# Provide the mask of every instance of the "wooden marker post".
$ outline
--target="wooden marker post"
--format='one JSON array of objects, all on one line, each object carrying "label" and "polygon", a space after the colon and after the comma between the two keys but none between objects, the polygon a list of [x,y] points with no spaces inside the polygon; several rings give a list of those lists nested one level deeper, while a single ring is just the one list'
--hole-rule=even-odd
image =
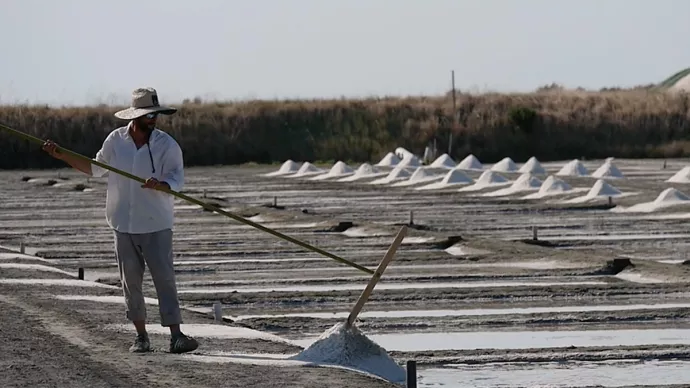
[{"label": "wooden marker post", "polygon": [[402,226],[402,227],[396,236],[393,242],[390,246],[366,287],[363,291],[353,308],[347,320],[346,326],[350,327],[356,319],[382,275],[389,263],[393,258],[396,252],[407,232],[407,226]]}]

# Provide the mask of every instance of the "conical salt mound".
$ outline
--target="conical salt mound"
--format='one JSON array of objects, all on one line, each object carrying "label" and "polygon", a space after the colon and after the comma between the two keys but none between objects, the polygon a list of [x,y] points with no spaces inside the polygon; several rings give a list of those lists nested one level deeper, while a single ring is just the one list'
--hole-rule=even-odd
[{"label": "conical salt mound", "polygon": [[395,150],[395,155],[397,155],[401,160],[407,157],[417,157],[413,153],[402,147],[397,147]]},{"label": "conical salt mound", "polygon": [[509,180],[500,174],[494,171],[484,171],[477,180],[476,184],[482,184],[487,185],[507,183]]},{"label": "conical salt mound", "polygon": [[523,173],[529,173],[537,175],[538,174],[546,174],[546,171],[537,159],[538,158],[534,157],[529,158],[527,162],[517,171]]},{"label": "conical salt mound", "polygon": [[323,174],[310,178],[310,180],[323,180],[331,178],[335,178],[342,177],[350,175],[354,173],[354,169],[353,169],[345,163],[341,161],[337,161],[331,168],[327,173]]},{"label": "conical salt mound", "polygon": [[458,169],[453,169],[447,173],[441,181],[441,183],[445,184],[464,183],[471,183],[473,182],[472,178],[467,175],[462,171]]},{"label": "conical salt mound", "polygon": [[659,196],[655,199],[654,203],[658,204],[667,203],[673,203],[686,201],[690,201],[690,197],[684,193],[674,188],[667,188],[659,194]]},{"label": "conical salt mound", "polygon": [[458,169],[465,170],[483,170],[483,166],[481,162],[472,154],[470,154],[461,161],[457,166]]},{"label": "conical salt mound", "polygon": [[617,196],[621,194],[621,191],[611,185],[602,179],[598,179],[595,183],[586,196],[592,198],[590,197],[609,196]]},{"label": "conical salt mound", "polygon": [[368,163],[362,163],[358,168],[352,175],[336,180],[339,182],[350,182],[362,179],[372,178],[380,176],[387,175],[387,172],[383,172],[374,166]]},{"label": "conical salt mound", "polygon": [[291,175],[287,175],[287,177],[300,177],[309,176],[322,173],[324,172],[324,170],[315,166],[309,162],[306,162],[302,164],[302,165],[296,173]]},{"label": "conical salt mound", "polygon": [[388,152],[376,165],[378,166],[385,167],[393,167],[400,163],[401,159],[392,152]]},{"label": "conical salt mound", "polygon": [[667,182],[680,183],[690,183],[690,166],[686,166],[680,170],[666,181]]},{"label": "conical salt mound", "polygon": [[437,168],[450,168],[450,169],[454,168],[456,164],[450,156],[446,153],[444,153],[444,154],[435,159],[430,165],[430,167]]},{"label": "conical salt mound", "polygon": [[398,187],[409,186],[426,182],[441,178],[441,176],[435,173],[428,168],[420,166],[412,174],[409,179],[401,182],[398,182],[390,186]]},{"label": "conical salt mound", "polygon": [[538,193],[543,194],[557,193],[569,191],[573,188],[568,184],[568,183],[551,175],[544,180],[544,181],[540,187]]},{"label": "conical salt mound", "polygon": [[399,166],[398,166],[389,172],[387,176],[378,179],[368,183],[373,184],[377,185],[390,183],[396,181],[411,177],[411,173],[407,170]]},{"label": "conical salt mound", "polygon": [[383,348],[368,338],[354,326],[347,327],[344,323],[339,323],[327,331],[316,341],[296,355],[290,358],[294,360],[309,362],[316,364],[329,364],[342,366],[370,373],[396,384],[404,383],[406,379],[406,371],[391,358]]},{"label": "conical salt mound", "polygon": [[267,173],[263,175],[269,177],[272,176],[277,176],[291,174],[297,172],[299,168],[299,164],[289,159],[288,158],[281,166],[277,171],[275,171],[268,173]]},{"label": "conical salt mound", "polygon": [[563,166],[556,174],[558,176],[588,176],[589,172],[586,168],[578,159],[574,159]]},{"label": "conical salt mound", "polygon": [[516,190],[531,190],[535,189],[540,188],[543,182],[541,181],[530,173],[524,173],[519,176],[516,180],[510,187],[511,189]]},{"label": "conical salt mound", "polygon": [[604,164],[597,169],[592,175],[592,177],[599,178],[624,178],[624,176],[620,170],[614,165],[612,160],[606,160]]},{"label": "conical salt mound", "polygon": [[490,170],[492,171],[501,172],[514,172],[518,170],[518,168],[514,161],[509,157],[505,157],[500,161],[492,166]]},{"label": "conical salt mound", "polygon": [[442,189],[459,185],[471,183],[473,182],[472,178],[466,175],[462,170],[457,169],[453,169],[447,172],[441,181],[439,182],[432,183],[428,185],[416,188],[415,190],[423,190]]},{"label": "conical salt mound", "polygon": [[477,191],[493,186],[500,186],[509,184],[510,182],[508,179],[498,173],[493,171],[488,170],[483,172],[473,185],[472,185],[458,189],[458,191],[462,192]]},{"label": "conical salt mound", "polygon": [[418,167],[422,165],[422,162],[417,156],[410,154],[404,157],[397,166],[400,167]]}]

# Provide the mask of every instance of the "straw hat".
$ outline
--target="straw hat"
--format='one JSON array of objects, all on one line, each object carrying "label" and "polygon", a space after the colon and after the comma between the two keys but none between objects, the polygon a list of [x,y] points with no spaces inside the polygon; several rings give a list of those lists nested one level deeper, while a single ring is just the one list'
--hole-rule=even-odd
[{"label": "straw hat", "polygon": [[138,88],[133,91],[131,105],[129,108],[116,112],[115,117],[122,119],[135,119],[150,113],[156,113],[170,115],[176,112],[176,108],[160,106],[156,89],[148,87],[150,88]]}]

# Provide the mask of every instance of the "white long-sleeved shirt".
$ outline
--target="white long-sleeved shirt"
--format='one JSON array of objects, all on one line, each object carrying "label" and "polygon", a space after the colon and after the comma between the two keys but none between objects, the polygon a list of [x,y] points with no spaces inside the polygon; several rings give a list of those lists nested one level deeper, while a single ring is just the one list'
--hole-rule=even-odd
[{"label": "white long-sleeved shirt", "polygon": [[[106,207],[106,219],[109,226],[118,232],[137,234],[154,232],[166,229],[173,229],[174,217],[174,197],[167,193],[152,189],[143,188],[141,183],[92,164],[92,175],[96,177],[108,176]],[[146,143],[138,149],[129,133],[130,124],[114,130],[105,139],[101,148],[96,155],[95,160],[144,179],[153,177],[168,184],[173,191],[180,191],[184,183],[184,172],[182,151],[177,142],[168,134],[158,129],[154,129],[149,138],[151,157]]]}]

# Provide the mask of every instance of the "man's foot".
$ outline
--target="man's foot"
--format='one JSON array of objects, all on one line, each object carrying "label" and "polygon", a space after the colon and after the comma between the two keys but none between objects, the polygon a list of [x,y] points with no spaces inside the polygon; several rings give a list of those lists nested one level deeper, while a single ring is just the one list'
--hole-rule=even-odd
[{"label": "man's foot", "polygon": [[183,334],[182,332],[178,334],[174,334],[171,336],[170,347],[170,353],[184,353],[193,351],[198,348],[198,342],[194,339]]},{"label": "man's foot", "polygon": [[137,353],[142,353],[150,351],[150,342],[147,334],[137,334],[134,344],[129,348],[130,352]]}]

